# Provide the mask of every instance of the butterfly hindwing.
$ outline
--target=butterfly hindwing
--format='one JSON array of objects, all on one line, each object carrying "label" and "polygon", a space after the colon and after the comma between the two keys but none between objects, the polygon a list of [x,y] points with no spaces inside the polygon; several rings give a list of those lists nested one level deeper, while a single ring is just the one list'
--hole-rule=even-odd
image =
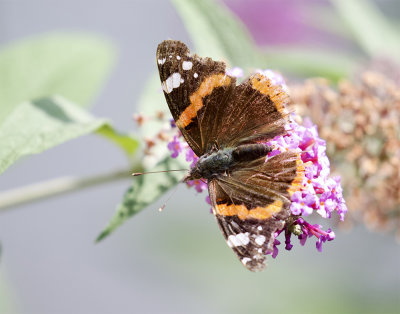
[{"label": "butterfly hindwing", "polygon": [[221,176],[214,179],[209,183],[209,193],[214,212],[221,230],[228,244],[234,251],[243,264],[252,271],[262,270],[266,264],[266,258],[264,254],[273,250],[274,233],[278,230],[283,228],[286,219],[290,214],[290,197],[294,191],[298,189],[302,179],[304,170],[298,160],[299,156],[295,153],[287,152],[272,157],[267,163],[263,157],[238,167],[227,176]]},{"label": "butterfly hindwing", "polygon": [[[232,200],[222,189],[216,180],[209,183],[210,198],[212,201],[215,216],[220,229],[228,245],[234,252],[245,267],[252,271],[260,271],[264,269],[266,265],[266,258],[265,254],[273,249],[273,243],[274,239],[273,234],[276,230],[282,228],[284,224],[283,220],[274,218],[266,219],[261,219],[253,218],[241,219],[237,214],[228,215],[220,213],[217,208],[221,206],[230,206],[233,212],[242,210],[243,204],[234,204]],[[211,195],[218,195],[218,197],[214,197]]]}]

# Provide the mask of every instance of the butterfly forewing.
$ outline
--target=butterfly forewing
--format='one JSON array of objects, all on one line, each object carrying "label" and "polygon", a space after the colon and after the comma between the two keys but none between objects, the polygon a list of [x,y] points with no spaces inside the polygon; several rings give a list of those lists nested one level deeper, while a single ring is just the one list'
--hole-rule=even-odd
[{"label": "butterfly forewing", "polygon": [[213,127],[215,121],[210,121],[210,117],[214,117],[216,113],[214,109],[210,110],[210,105],[217,104],[220,108],[224,108],[236,83],[235,78],[225,75],[225,63],[221,62],[216,62],[209,58],[201,58],[196,55],[191,55],[189,50],[186,45],[178,41],[168,40],[159,44],[157,51],[157,61],[162,87],[169,107],[175,121],[188,143],[195,153],[199,156],[205,153],[210,139],[208,135],[210,133],[209,129]]},{"label": "butterfly forewing", "polygon": [[218,142],[223,146],[236,146],[241,144],[265,141],[285,132],[284,126],[287,122],[287,114],[284,106],[288,103],[288,97],[281,87],[273,84],[270,79],[260,73],[256,73],[236,87],[232,96],[232,101],[228,102],[225,115],[218,131]]}]

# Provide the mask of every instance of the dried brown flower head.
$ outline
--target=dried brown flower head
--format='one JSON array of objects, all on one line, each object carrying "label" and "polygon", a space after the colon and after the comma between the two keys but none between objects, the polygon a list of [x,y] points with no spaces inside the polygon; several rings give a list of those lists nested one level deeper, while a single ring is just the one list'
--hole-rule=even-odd
[{"label": "dried brown flower head", "polygon": [[328,153],[332,161],[332,168],[341,174],[349,212],[354,221],[361,220],[371,229],[380,230],[394,230],[400,238],[400,77],[400,70],[393,65],[389,67],[384,63],[376,63],[370,68],[359,73],[353,81],[341,80],[336,88],[331,87],[327,81],[322,79],[309,80],[302,84],[290,86],[292,101],[298,113],[302,116],[309,116],[318,125],[321,137],[327,141]]}]

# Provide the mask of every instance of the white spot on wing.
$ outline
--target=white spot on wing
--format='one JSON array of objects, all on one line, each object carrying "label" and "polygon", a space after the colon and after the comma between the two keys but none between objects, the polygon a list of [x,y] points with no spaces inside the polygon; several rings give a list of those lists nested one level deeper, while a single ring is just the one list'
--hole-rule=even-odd
[{"label": "white spot on wing", "polygon": [[241,233],[234,235],[230,235],[228,238],[227,243],[229,247],[243,246],[248,244],[250,242],[249,233],[247,232],[245,233]]},{"label": "white spot on wing", "polygon": [[180,60],[182,58],[180,56],[176,56],[177,60]]},{"label": "white spot on wing", "polygon": [[198,77],[198,73],[194,73],[193,77],[194,75],[194,78],[196,78]]},{"label": "white spot on wing", "polygon": [[261,246],[265,241],[266,239],[266,237],[262,235],[260,235],[256,237],[255,240],[256,243]]},{"label": "white spot on wing", "polygon": [[162,83],[162,89],[167,93],[171,93],[174,88],[178,88],[180,86],[181,82],[181,76],[180,74],[176,72],[171,75],[163,82]]},{"label": "white spot on wing", "polygon": [[182,69],[185,70],[190,70],[192,68],[193,64],[191,61],[183,61],[182,65]]},{"label": "white spot on wing", "polygon": [[259,248],[258,251],[260,253],[262,253],[262,248]]},{"label": "white spot on wing", "polygon": [[167,58],[162,58],[164,59],[158,59],[158,64],[161,65],[165,63],[166,59]]},{"label": "white spot on wing", "polygon": [[245,257],[240,261],[245,265],[252,260],[250,259],[252,258]]},{"label": "white spot on wing", "polygon": [[262,226],[258,226],[257,229],[261,231],[262,230]]}]

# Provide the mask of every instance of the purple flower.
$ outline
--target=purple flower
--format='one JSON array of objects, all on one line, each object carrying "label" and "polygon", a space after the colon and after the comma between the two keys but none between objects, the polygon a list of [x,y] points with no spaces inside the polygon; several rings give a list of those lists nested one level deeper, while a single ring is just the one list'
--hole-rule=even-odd
[{"label": "purple flower", "polygon": [[305,231],[304,229],[302,234],[298,236],[299,241],[300,239],[300,243],[303,247],[305,245],[306,241],[309,236],[309,234],[305,232]]},{"label": "purple flower", "polygon": [[320,199],[320,207],[317,211],[317,213],[321,215],[324,218],[331,218],[331,213],[337,208],[337,204],[334,200],[330,199],[327,199],[325,202]]},{"label": "purple flower", "polygon": [[344,217],[348,210],[346,205],[344,200],[343,202],[339,204],[337,208],[337,212],[339,215],[340,220],[343,221],[344,219]]},{"label": "purple flower", "polygon": [[329,228],[327,232],[325,233],[327,234],[321,234],[319,238],[316,243],[316,247],[319,252],[322,252],[322,243],[325,243],[326,241],[330,241],[334,239],[335,237],[335,235]]},{"label": "purple flower", "polygon": [[243,69],[242,69],[238,67],[236,67],[226,70],[226,74],[230,76],[238,78],[243,76]]},{"label": "purple flower", "polygon": [[326,241],[326,239],[325,238],[321,236],[317,241],[316,243],[316,247],[319,252],[322,252],[322,243]]},{"label": "purple flower", "polygon": [[200,193],[208,188],[208,187],[207,183],[201,180],[191,180],[193,181],[188,181],[186,182],[189,187],[195,187],[196,191]]},{"label": "purple flower", "polygon": [[318,199],[315,195],[308,193],[304,193],[300,191],[296,191],[293,195],[291,199],[292,203],[290,208],[293,215],[302,215],[306,216],[312,214],[314,210],[313,206],[315,206],[315,205],[318,200]]},{"label": "purple flower", "polygon": [[286,230],[285,233],[285,245],[286,243],[285,249],[287,250],[291,250],[293,246],[291,243],[291,235],[292,233],[288,230]]},{"label": "purple flower", "polygon": [[314,178],[315,177],[317,177],[318,173],[318,166],[313,164],[310,164],[305,167],[305,177],[310,180]]},{"label": "purple flower", "polygon": [[[326,155],[326,142],[320,138],[316,126],[312,124],[310,120],[306,119],[303,125],[296,124],[294,120],[286,125],[286,134],[282,136],[278,136],[271,140],[266,144],[274,148],[268,155],[268,159],[272,157],[288,150],[299,152],[304,166],[304,180],[298,191],[295,191],[291,197],[291,204],[290,209],[293,216],[300,216],[294,224],[300,228],[301,235],[296,232],[301,245],[305,244],[307,238],[313,237],[317,237],[316,247],[320,252],[322,249],[322,244],[326,242],[334,239],[334,233],[329,229],[325,232],[320,225],[312,225],[308,223],[301,217],[310,215],[315,211],[324,218],[331,218],[332,212],[337,211],[342,221],[347,210],[342,194],[343,192],[340,183],[340,177],[330,178],[330,165],[328,157]],[[285,250],[291,250],[293,246],[291,242],[291,233],[295,228],[286,225],[283,229],[277,232],[276,237],[285,230]],[[278,255],[277,243],[279,242],[274,242],[274,256]]]},{"label": "purple flower", "polygon": [[273,85],[280,85],[286,88],[287,88],[286,83],[282,75],[276,72],[269,69],[265,69],[267,70],[256,70],[256,72],[261,74],[265,76],[270,79]]},{"label": "purple flower", "polygon": [[340,176],[337,176],[332,178],[332,180],[336,183],[332,183],[332,187],[331,191],[334,199],[339,203],[340,203],[344,202],[343,195],[343,190],[340,183],[341,179]]},{"label": "purple flower", "polygon": [[184,149],[184,144],[179,140],[177,136],[174,136],[173,140],[172,141],[168,143],[168,149],[172,152],[171,157],[174,158],[178,157],[179,153]]},{"label": "purple flower", "polygon": [[274,260],[277,256],[279,252],[278,245],[280,245],[280,241],[275,238],[274,241],[273,246],[273,250],[271,251],[267,251],[266,254],[268,255],[270,254]]},{"label": "purple flower", "polygon": [[190,147],[188,147],[186,151],[186,161],[191,162],[192,162],[190,166],[191,167],[193,168],[197,162],[198,160],[198,158]]},{"label": "purple flower", "polygon": [[312,225],[306,222],[303,218],[299,218],[296,222],[296,224],[300,225],[302,229],[302,234],[299,235],[298,238],[300,241],[301,245],[304,245],[308,237],[316,236],[317,240],[316,245],[317,250],[321,252],[322,250],[322,243],[333,240],[335,236],[334,232],[329,229],[326,231],[323,230],[321,226],[316,224]]}]

